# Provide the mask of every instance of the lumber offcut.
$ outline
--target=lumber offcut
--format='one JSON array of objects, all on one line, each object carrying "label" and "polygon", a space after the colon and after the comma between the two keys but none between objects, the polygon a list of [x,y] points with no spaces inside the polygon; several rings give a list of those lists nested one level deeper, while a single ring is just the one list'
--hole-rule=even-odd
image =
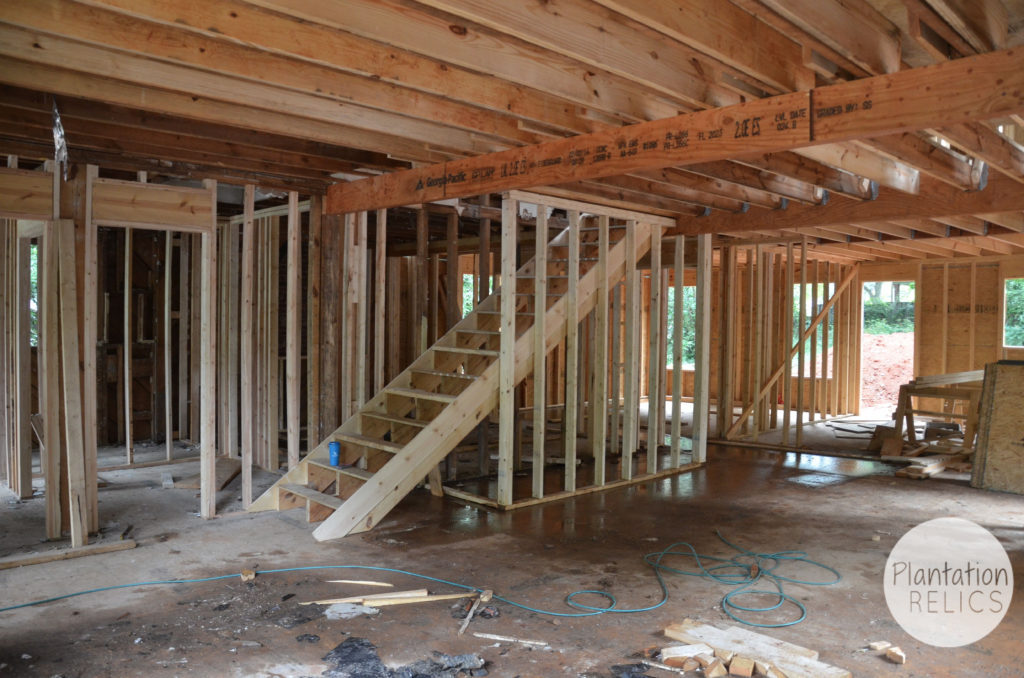
[{"label": "lumber offcut", "polygon": [[131,549],[135,548],[137,544],[133,539],[114,542],[91,544],[77,548],[62,549],[40,554],[31,554],[0,559],[0,570],[61,560]]}]

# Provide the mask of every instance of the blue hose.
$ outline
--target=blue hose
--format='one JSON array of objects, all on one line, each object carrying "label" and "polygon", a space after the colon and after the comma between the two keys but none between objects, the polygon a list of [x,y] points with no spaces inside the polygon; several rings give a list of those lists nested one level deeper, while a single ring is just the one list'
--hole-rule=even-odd
[{"label": "blue hose", "polygon": [[[800,601],[784,592],[783,582],[817,586],[833,585],[841,580],[840,574],[833,567],[811,560],[803,551],[785,551],[763,554],[755,553],[732,544],[717,531],[718,538],[740,553],[730,558],[701,555],[687,542],[677,542],[658,552],[646,554],[643,558],[653,569],[663,597],[657,604],[638,608],[619,608],[615,596],[605,591],[590,589],[574,591],[565,598],[565,603],[580,612],[562,612],[540,609],[494,594],[494,599],[526,611],[547,616],[577,618],[613,613],[630,614],[654,611],[669,601],[669,591],[662,573],[701,577],[738,588],[726,594],[722,600],[722,609],[735,621],[755,627],[772,628],[795,625],[807,617],[806,608]],[[237,578],[237,573],[202,578],[148,581],[113,585],[70,593],[25,603],[0,608],[1,613],[94,593],[145,586],[199,583]],[[320,570],[352,569],[400,574],[473,592],[483,592],[481,588],[400,569],[365,565],[318,565],[310,566],[260,570],[259,575]],[[801,562],[826,570],[835,576],[831,581],[805,581],[779,575],[774,571],[785,562]],[[759,623],[740,617],[735,611],[758,613],[775,611],[788,602],[795,606],[799,612],[798,618],[778,623]],[[777,599],[773,604],[762,606],[741,605],[733,600],[740,596],[767,596]],[[693,558],[696,570],[684,570],[666,565],[662,561],[670,557]],[[606,605],[591,605],[577,599],[584,596],[594,596],[605,600]],[[763,579],[770,581],[776,590],[754,589],[755,585]]]}]

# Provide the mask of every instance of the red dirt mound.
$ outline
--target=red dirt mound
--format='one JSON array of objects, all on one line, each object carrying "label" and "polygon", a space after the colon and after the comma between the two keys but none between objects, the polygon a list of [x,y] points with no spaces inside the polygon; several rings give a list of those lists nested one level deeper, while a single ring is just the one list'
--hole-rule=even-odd
[{"label": "red dirt mound", "polygon": [[914,333],[897,333],[886,335],[862,335],[862,404],[866,407],[891,406],[895,409],[897,402],[899,386],[913,379]]}]

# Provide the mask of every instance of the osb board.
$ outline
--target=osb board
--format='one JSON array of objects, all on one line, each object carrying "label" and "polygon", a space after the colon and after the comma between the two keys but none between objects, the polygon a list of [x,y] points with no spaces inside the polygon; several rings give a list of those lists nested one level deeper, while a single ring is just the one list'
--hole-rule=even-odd
[{"label": "osb board", "polygon": [[213,207],[209,190],[203,189],[176,187],[106,179],[96,179],[93,185],[93,221],[99,225],[178,230],[204,232],[211,228]]},{"label": "osb board", "polygon": [[1019,417],[1024,401],[1024,361],[1003,361],[986,365],[983,389],[977,448],[974,458],[971,486],[980,488],[1024,494],[1024,418]]},{"label": "osb board", "polygon": [[[969,353],[970,343],[972,301],[972,265],[948,265],[948,290],[946,307],[947,319],[947,372],[970,369],[969,357],[965,354]],[[950,362],[954,360],[966,361],[968,365],[954,367]]]},{"label": "osb board", "polygon": [[917,357],[917,374],[921,375],[940,374],[945,372],[943,360],[943,339],[942,334],[944,310],[943,300],[944,276],[943,266],[921,266],[921,282],[917,287],[921,295],[917,303],[920,305],[920,324],[918,328],[920,353]]},{"label": "osb board", "polygon": [[53,213],[53,175],[48,172],[29,171],[10,168],[0,168],[0,216],[21,219],[49,219]]},{"label": "osb board", "polygon": [[975,274],[974,315],[972,323],[974,334],[974,342],[973,369],[980,369],[986,364],[1000,359],[999,352],[1002,342],[1002,326],[1000,310],[1000,301],[1002,294],[1002,286],[999,263],[977,264]]}]

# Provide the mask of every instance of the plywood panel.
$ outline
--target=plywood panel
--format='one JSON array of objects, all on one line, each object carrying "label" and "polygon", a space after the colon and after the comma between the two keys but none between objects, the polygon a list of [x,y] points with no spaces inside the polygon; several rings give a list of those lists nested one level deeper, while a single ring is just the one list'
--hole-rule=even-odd
[{"label": "plywood panel", "polygon": [[972,328],[974,332],[974,351],[972,369],[982,369],[985,364],[998,360],[1002,341],[1002,318],[1000,312],[1000,300],[1002,293],[1002,284],[1000,276],[999,263],[978,264],[975,268],[975,283]]},{"label": "plywood panel", "polygon": [[1024,399],[1024,362],[1000,362],[986,367],[977,450],[975,457],[971,485],[976,487],[1024,494],[1024,445],[1020,444],[1024,436],[1024,420],[1019,415]]},{"label": "plywood panel", "polygon": [[920,283],[917,287],[919,291],[920,317],[920,324],[918,328],[920,352],[917,362],[919,375],[940,374],[944,371],[943,361],[944,345],[942,331],[945,308],[944,301],[944,266],[922,266]]}]

